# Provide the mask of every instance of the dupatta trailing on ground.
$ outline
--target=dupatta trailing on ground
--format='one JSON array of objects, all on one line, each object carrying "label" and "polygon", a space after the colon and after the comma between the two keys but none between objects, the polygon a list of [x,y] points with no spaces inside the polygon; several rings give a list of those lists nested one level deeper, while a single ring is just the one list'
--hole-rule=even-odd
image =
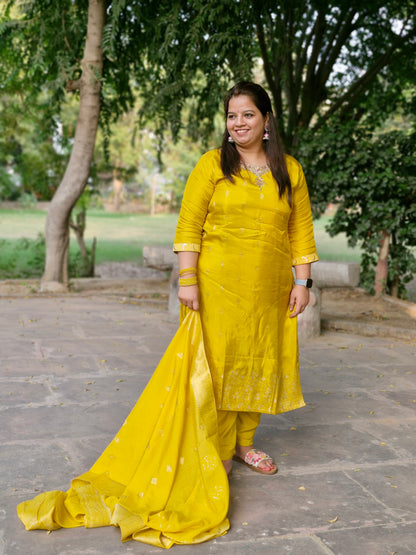
[{"label": "dupatta trailing on ground", "polygon": [[178,330],[143,393],[116,436],[88,472],[74,479],[68,492],[50,491],[22,503],[16,509],[27,530],[68,528],[80,526],[93,527],[112,525],[120,528],[122,542],[132,539],[168,549],[175,543],[188,544],[199,543],[224,534],[229,528],[227,517],[229,494],[228,480],[218,453],[217,416],[211,377],[205,354],[199,312],[187,311]]}]

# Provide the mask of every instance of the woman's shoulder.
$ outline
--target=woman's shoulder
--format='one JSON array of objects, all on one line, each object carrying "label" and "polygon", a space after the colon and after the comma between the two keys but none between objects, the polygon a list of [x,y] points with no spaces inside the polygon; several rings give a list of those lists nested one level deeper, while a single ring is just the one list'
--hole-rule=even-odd
[{"label": "woman's shoulder", "polygon": [[204,153],[200,158],[195,168],[200,172],[206,173],[211,176],[218,173],[221,169],[221,149],[213,149]]},{"label": "woman's shoulder", "polygon": [[292,156],[288,154],[285,154],[286,164],[289,172],[290,170],[294,171],[303,171],[300,162],[299,162]]},{"label": "woman's shoulder", "polygon": [[215,164],[220,165],[221,161],[221,149],[217,148],[208,151],[204,153],[201,157],[199,161],[203,163],[210,164]]},{"label": "woman's shoulder", "polygon": [[303,170],[302,166],[293,156],[286,154],[285,156],[287,169],[291,180],[292,184],[296,184],[303,175]]}]

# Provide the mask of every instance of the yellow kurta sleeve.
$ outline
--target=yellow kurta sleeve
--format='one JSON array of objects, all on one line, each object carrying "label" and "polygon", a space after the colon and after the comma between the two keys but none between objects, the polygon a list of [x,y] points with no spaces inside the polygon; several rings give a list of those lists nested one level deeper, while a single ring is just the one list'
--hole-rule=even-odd
[{"label": "yellow kurta sleeve", "polygon": [[175,236],[173,249],[175,252],[184,251],[200,252],[203,227],[206,219],[208,207],[210,201],[215,187],[215,167],[218,163],[220,154],[218,150],[214,150],[208,152],[202,156],[188,178],[181,207]]},{"label": "yellow kurta sleeve", "polygon": [[288,229],[289,238],[291,249],[292,265],[296,265],[310,263],[319,260],[316,249],[313,230],[312,215],[308,191],[304,174],[301,166],[293,157],[287,156],[287,166],[292,185],[292,211],[289,222]]}]

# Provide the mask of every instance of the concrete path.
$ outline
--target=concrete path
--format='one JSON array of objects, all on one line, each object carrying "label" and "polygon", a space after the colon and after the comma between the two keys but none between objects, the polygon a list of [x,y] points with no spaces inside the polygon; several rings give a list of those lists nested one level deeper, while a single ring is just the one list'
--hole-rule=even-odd
[{"label": "concrete path", "polygon": [[[306,407],[278,417],[263,417],[256,444],[273,455],[280,468],[275,477],[263,477],[236,463],[231,481],[230,532],[223,537],[199,546],[174,546],[175,554],[283,554],[402,555],[416,552],[416,343],[327,332],[301,347],[301,371]],[[0,490],[0,553],[48,555],[158,553],[162,550],[134,542],[121,543],[118,529],[110,528],[26,532],[14,509],[19,502],[48,489],[67,489],[72,478],[88,469],[117,431],[143,389],[177,327],[165,311],[99,297],[66,296],[55,298],[0,299]]]}]

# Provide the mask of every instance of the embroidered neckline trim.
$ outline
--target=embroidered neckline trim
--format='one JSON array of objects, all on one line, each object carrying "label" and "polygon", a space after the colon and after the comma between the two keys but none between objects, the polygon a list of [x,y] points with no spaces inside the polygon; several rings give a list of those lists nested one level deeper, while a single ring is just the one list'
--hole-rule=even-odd
[{"label": "embroidered neckline trim", "polygon": [[263,175],[264,175],[270,171],[270,166],[267,164],[260,166],[255,166],[250,164],[244,163],[241,164],[241,165],[243,169],[247,170],[248,171],[256,176],[255,183],[261,190],[264,185]]}]

